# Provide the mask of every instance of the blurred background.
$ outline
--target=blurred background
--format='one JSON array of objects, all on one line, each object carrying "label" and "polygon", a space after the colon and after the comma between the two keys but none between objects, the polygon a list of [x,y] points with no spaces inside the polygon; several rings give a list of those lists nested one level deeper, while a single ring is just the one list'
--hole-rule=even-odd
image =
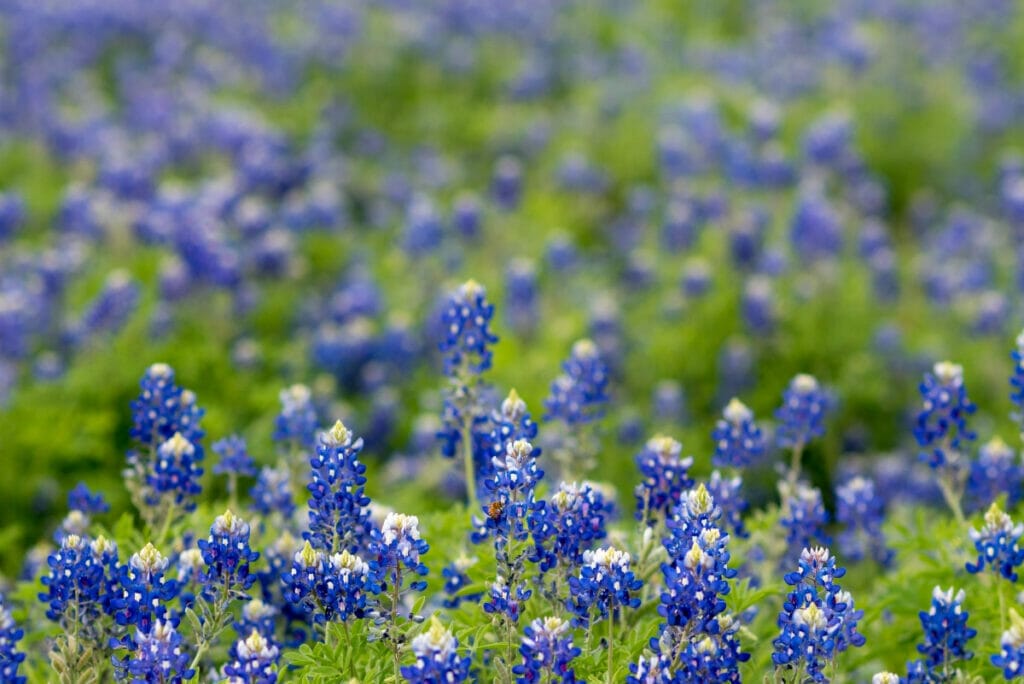
[{"label": "blurred background", "polygon": [[435,437],[441,415],[440,314],[447,292],[471,276],[487,288],[499,341],[488,377],[501,397],[514,386],[536,416],[574,341],[591,337],[611,371],[609,412],[600,422],[596,480],[629,484],[637,479],[632,457],[649,435],[663,431],[681,440],[698,473],[710,471],[711,429],[729,397],[739,396],[767,423],[794,373],[814,373],[837,402],[826,436],[805,458],[812,480],[826,492],[846,468],[886,465],[894,483],[912,478],[912,423],[921,373],[943,357],[963,363],[981,434],[1016,439],[1007,386],[1024,282],[1024,16],[1017,0],[668,1],[572,0],[236,0],[154,3],[141,0],[0,0],[0,543],[0,567],[11,573],[64,512],[66,491],[80,479],[107,493],[117,514],[128,507],[120,482],[139,379],[151,362],[169,362],[206,411],[207,442],[238,431],[261,463],[274,461],[273,425],[282,389],[296,382],[311,386],[322,425],[340,417],[365,439],[371,495],[387,490],[390,503],[440,507],[459,497],[458,464],[441,459]]}]

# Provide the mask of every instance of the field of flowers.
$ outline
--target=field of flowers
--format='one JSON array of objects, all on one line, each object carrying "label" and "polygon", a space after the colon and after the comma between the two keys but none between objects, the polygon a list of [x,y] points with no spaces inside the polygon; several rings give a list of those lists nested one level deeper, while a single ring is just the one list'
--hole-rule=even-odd
[{"label": "field of flowers", "polygon": [[1019,0],[256,0],[0,0],[0,683],[355,682],[371,683],[992,682],[1024,678],[1024,461],[1024,4]]}]

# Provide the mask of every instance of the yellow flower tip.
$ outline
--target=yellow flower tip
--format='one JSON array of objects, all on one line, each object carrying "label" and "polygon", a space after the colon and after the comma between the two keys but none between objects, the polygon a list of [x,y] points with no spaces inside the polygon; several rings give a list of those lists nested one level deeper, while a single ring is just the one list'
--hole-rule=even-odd
[{"label": "yellow flower tip", "polygon": [[330,430],[328,436],[331,442],[336,445],[341,445],[347,443],[351,437],[351,433],[341,420],[337,420]]}]

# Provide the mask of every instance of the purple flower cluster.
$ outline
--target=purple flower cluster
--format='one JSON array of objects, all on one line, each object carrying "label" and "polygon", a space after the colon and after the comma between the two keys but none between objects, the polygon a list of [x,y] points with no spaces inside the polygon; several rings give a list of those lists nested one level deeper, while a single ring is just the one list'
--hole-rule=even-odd
[{"label": "purple flower cluster", "polygon": [[552,383],[549,397],[545,401],[545,419],[561,421],[570,426],[592,422],[602,417],[609,398],[607,394],[608,368],[602,360],[594,342],[586,339],[575,342],[570,357],[563,365],[563,373]]}]

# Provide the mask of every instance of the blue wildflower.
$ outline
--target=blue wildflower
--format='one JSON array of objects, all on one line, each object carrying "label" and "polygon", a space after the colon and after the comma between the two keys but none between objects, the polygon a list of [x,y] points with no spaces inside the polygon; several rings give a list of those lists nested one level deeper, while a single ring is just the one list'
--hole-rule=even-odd
[{"label": "blue wildflower", "polygon": [[963,370],[961,366],[948,362],[935,363],[933,373],[927,373],[919,388],[924,402],[922,411],[918,414],[914,434],[922,450],[921,459],[934,469],[948,468],[957,469],[962,465],[960,449],[964,442],[975,440],[975,434],[968,429],[967,417],[976,411],[976,407],[968,398],[963,378]]},{"label": "blue wildflower", "polygon": [[177,596],[180,586],[175,580],[164,578],[164,572],[168,565],[168,560],[149,542],[143,549],[132,556],[127,564],[120,567],[118,595],[111,599],[110,605],[117,623],[122,626],[135,625],[140,633],[148,634],[152,628],[155,620],[162,620],[167,610],[165,604]]},{"label": "blue wildflower", "polygon": [[827,548],[817,547],[812,549],[804,548],[798,562],[798,571],[785,575],[785,582],[794,588],[788,595],[778,618],[780,634],[774,641],[772,660],[776,669],[800,670],[813,682],[827,682],[826,667],[833,663],[837,655],[850,647],[861,647],[865,641],[863,636],[857,632],[857,625],[864,613],[854,608],[852,597],[834,582],[845,574],[845,569],[838,566]]},{"label": "blue wildflower", "polygon": [[569,576],[570,598],[566,605],[573,614],[573,624],[588,627],[592,621],[602,620],[615,615],[623,608],[637,608],[641,602],[637,593],[644,583],[636,577],[630,567],[631,559],[629,553],[612,547],[606,547],[583,553],[582,565],[577,576]]},{"label": "blue wildflower", "polygon": [[994,502],[984,516],[984,523],[980,530],[972,528],[969,533],[979,555],[975,563],[967,562],[966,569],[973,574],[981,572],[987,565],[1011,582],[1016,582],[1018,575],[1016,568],[1024,562],[1024,551],[1019,548],[1019,541],[1024,532],[1024,524],[1016,523]]},{"label": "blue wildflower", "polygon": [[203,581],[212,595],[222,589],[230,592],[240,592],[248,589],[255,580],[255,575],[251,575],[249,571],[250,564],[258,559],[259,553],[252,550],[249,544],[250,528],[248,523],[228,510],[222,515],[217,517],[211,527],[209,537],[205,540],[199,540],[198,544],[206,569]]},{"label": "blue wildflower", "polygon": [[722,476],[719,470],[714,470],[708,480],[707,487],[716,505],[721,511],[726,528],[730,529],[737,537],[744,538],[748,536],[742,517],[748,506],[747,501],[742,497],[741,490],[743,482],[741,477],[735,476],[730,478]]},{"label": "blue wildflower", "polygon": [[963,590],[956,592],[951,588],[944,592],[938,586],[933,590],[932,604],[929,610],[920,612],[920,618],[925,637],[924,642],[916,647],[925,659],[908,663],[907,683],[947,681],[951,672],[951,667],[961,660],[970,660],[973,656],[973,652],[967,650],[967,643],[978,633],[967,625],[969,614],[962,606],[965,595]]},{"label": "blue wildflower", "polygon": [[675,680],[672,661],[667,654],[656,654],[648,656],[641,656],[635,663],[630,663],[629,668],[630,673],[626,680],[626,684],[674,684]]},{"label": "blue wildflower", "polygon": [[70,533],[61,541],[61,547],[48,556],[49,574],[40,580],[47,591],[39,594],[39,599],[48,604],[47,617],[66,626],[70,623],[87,624],[98,617],[101,607],[101,593],[104,589],[104,566],[100,558],[96,557],[87,539]]},{"label": "blue wildflower", "polygon": [[[1024,330],[1016,337],[1016,349],[1012,351],[1011,355],[1014,362],[1014,366],[1013,373],[1010,378],[1010,385],[1014,388],[1010,396],[1012,403],[1018,408],[1013,416],[1024,432]],[[1024,187],[1024,181],[1020,184]]]},{"label": "blue wildflower", "polygon": [[678,657],[679,665],[674,682],[728,683],[740,682],[739,664],[750,660],[750,654],[742,651],[737,635],[741,624],[726,615],[720,615],[707,632],[699,633],[689,639]]},{"label": "blue wildflower", "polygon": [[479,593],[467,594],[460,594],[465,588],[471,585],[471,581],[466,571],[470,567],[476,563],[476,559],[461,555],[456,560],[443,568],[442,575],[445,579],[444,590],[446,597],[443,601],[443,607],[450,609],[456,608],[463,602],[477,603],[483,595]]},{"label": "blue wildflower", "polygon": [[884,514],[884,503],[881,497],[876,494],[874,482],[858,475],[836,489],[836,521],[845,527],[838,537],[839,544],[845,557],[856,562],[870,557],[883,566],[890,563],[894,554],[893,550],[887,547],[882,526]]},{"label": "blue wildflower", "polygon": [[307,386],[300,384],[296,384],[280,392],[281,411],[275,419],[275,429],[273,435],[274,441],[289,442],[302,447],[312,447],[315,441],[318,419],[312,399],[312,394]]},{"label": "blue wildflower", "polygon": [[256,476],[256,468],[252,458],[248,451],[245,440],[237,435],[232,435],[214,443],[211,448],[219,457],[218,463],[211,469],[214,474],[232,474],[246,476]]},{"label": "blue wildflower", "polygon": [[514,581],[512,586],[504,575],[499,574],[491,584],[487,600],[481,605],[486,614],[494,614],[503,616],[513,623],[517,622],[522,611],[523,605],[533,594],[522,582]]},{"label": "blue wildflower", "polygon": [[24,631],[18,628],[10,612],[5,605],[5,598],[0,593],[0,681],[10,684],[22,684],[26,683],[26,677],[17,675],[21,664],[25,659],[25,653],[17,651],[17,643],[24,637]]},{"label": "blue wildflower", "polygon": [[485,288],[475,281],[469,280],[451,295],[441,316],[445,337],[439,344],[444,360],[445,374],[454,377],[463,373],[478,374],[490,368],[492,353],[489,347],[499,340],[490,330],[490,322],[495,308],[487,301]]},{"label": "blue wildflower", "polygon": [[1000,641],[1000,652],[990,657],[992,664],[1001,669],[1006,680],[1024,677],[1024,619],[1015,610],[1010,609],[1009,613],[1010,621],[1010,627],[1002,633]]},{"label": "blue wildflower", "polygon": [[280,650],[273,640],[254,628],[247,638],[238,640],[231,648],[229,652],[230,662],[224,667],[224,674],[230,677],[229,681],[233,684],[273,684],[277,683],[276,665],[280,657]]},{"label": "blue wildflower", "polygon": [[559,375],[551,385],[551,392],[545,403],[547,420],[559,420],[570,426],[595,421],[602,417],[609,398],[607,394],[608,370],[601,358],[596,345],[590,340],[585,339],[575,342],[570,358],[563,364],[563,374]]},{"label": "blue wildflower", "polygon": [[330,431],[322,433],[315,452],[311,459],[312,477],[308,488],[312,495],[309,504],[309,538],[315,547],[330,552],[346,549],[353,551],[367,548],[370,530],[369,497],[365,495],[366,466],[357,459],[364,440],[355,436],[338,420]]},{"label": "blue wildflower", "polygon": [[715,452],[711,460],[716,467],[724,467],[745,468],[757,463],[765,452],[766,446],[765,437],[754,421],[753,412],[737,399],[733,398],[723,411],[723,419],[718,421],[712,435],[715,445]]},{"label": "blue wildflower", "polygon": [[[399,594],[405,589],[406,572],[415,577],[424,577],[429,571],[420,558],[429,551],[429,545],[420,536],[418,517],[391,512],[387,515],[380,529],[373,529],[370,549],[375,558],[382,587]],[[414,579],[408,585],[408,590],[421,591],[426,588],[426,580]],[[397,616],[398,606],[394,604],[391,608],[393,617]]]},{"label": "blue wildflower", "polygon": [[202,449],[190,441],[181,433],[175,433],[171,438],[161,444],[157,450],[156,459],[146,468],[145,481],[147,487],[146,500],[150,506],[160,506],[170,502],[189,512],[195,508],[195,498],[202,490],[199,480],[204,471],[200,466],[203,456]]},{"label": "blue wildflower", "polygon": [[401,673],[404,679],[412,684],[459,684],[468,680],[470,675],[470,658],[458,656],[458,640],[434,617],[430,627],[426,632],[415,637],[412,642],[412,650],[416,657],[416,663],[401,668]]},{"label": "blue wildflower", "polygon": [[474,543],[478,543],[489,536],[494,536],[496,549],[503,549],[510,539],[525,540],[528,536],[527,515],[534,507],[534,489],[544,474],[535,461],[539,450],[526,440],[517,440],[506,444],[506,449],[502,457],[495,456],[493,460],[494,475],[484,483],[491,502],[483,508],[486,515],[481,519],[474,516],[473,522],[476,528],[472,537]]},{"label": "blue wildflower", "polygon": [[967,483],[967,496],[974,506],[983,507],[994,501],[1000,496],[1006,494],[1011,507],[1022,495],[1022,482],[1024,471],[1018,463],[1016,451],[998,437],[995,437],[980,448],[978,458],[971,462]]},{"label": "blue wildflower", "polygon": [[157,620],[149,631],[138,630],[134,638],[127,637],[121,642],[114,642],[115,649],[127,649],[128,653],[123,658],[113,657],[116,678],[120,681],[129,681],[135,684],[179,684],[193,677],[195,672],[190,666],[191,656],[184,650],[182,637],[176,630],[176,622]]},{"label": "blue wildflower", "polygon": [[261,470],[256,482],[249,492],[252,499],[250,509],[262,515],[278,514],[285,520],[290,519],[296,508],[292,494],[290,476],[287,468],[277,468],[265,467]]},{"label": "blue wildflower", "polygon": [[817,544],[828,544],[830,540],[825,530],[825,526],[828,521],[820,490],[798,482],[794,488],[782,487],[783,500],[782,515],[779,522],[786,530],[786,541],[791,553],[799,553],[800,549],[811,548]]},{"label": "blue wildflower", "polygon": [[299,607],[317,623],[336,621],[344,622],[352,618],[359,619],[365,617],[368,596],[379,592],[375,566],[347,550],[331,555],[313,548],[307,540],[301,550],[295,554],[290,571],[282,575],[286,598],[288,602]]},{"label": "blue wildflower", "polygon": [[678,441],[666,436],[656,436],[648,441],[643,449],[636,457],[636,463],[643,477],[642,482],[635,488],[636,506],[636,518],[648,525],[653,525],[659,520],[671,516],[673,510],[678,504],[684,492],[694,484],[687,471],[693,464],[692,457],[681,458],[680,454],[682,446]]},{"label": "blue wildflower", "polygon": [[801,449],[814,438],[824,435],[824,420],[831,403],[827,394],[819,385],[817,380],[812,375],[800,374],[794,377],[783,396],[783,405],[774,413],[779,425],[776,434],[776,443],[783,448]]},{"label": "blue wildflower", "polygon": [[171,367],[163,363],[157,363],[150,366],[140,382],[141,391],[137,399],[130,404],[133,416],[132,438],[144,447],[155,448],[179,433],[186,439],[194,443],[204,436],[200,423],[205,411],[197,406],[194,393],[175,384],[175,374]]},{"label": "blue wildflower", "polygon": [[76,510],[86,514],[101,514],[110,511],[110,505],[105,499],[102,493],[92,493],[85,484],[84,482],[79,482],[68,494],[68,509],[74,511]]},{"label": "blue wildflower", "polygon": [[607,536],[606,521],[612,510],[612,505],[600,490],[587,483],[570,483],[560,482],[557,492],[531,512],[528,523],[534,544],[530,560],[538,564],[542,573],[558,566],[569,569],[577,567],[582,562],[584,553]]},{"label": "blue wildflower", "polygon": [[519,651],[523,658],[522,663],[512,668],[519,684],[531,684],[544,681],[558,681],[567,684],[575,684],[577,680],[570,663],[581,654],[581,649],[574,646],[569,623],[560,617],[537,618],[525,628]]}]

